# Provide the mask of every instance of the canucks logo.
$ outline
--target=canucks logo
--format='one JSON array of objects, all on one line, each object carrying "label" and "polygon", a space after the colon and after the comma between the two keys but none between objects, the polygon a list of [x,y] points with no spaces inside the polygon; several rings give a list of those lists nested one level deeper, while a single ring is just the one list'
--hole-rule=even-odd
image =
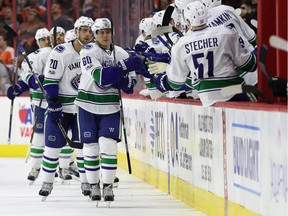
[{"label": "canucks logo", "polygon": [[78,73],[71,81],[71,86],[76,90],[78,90],[78,87],[80,82],[81,74],[78,75]]}]

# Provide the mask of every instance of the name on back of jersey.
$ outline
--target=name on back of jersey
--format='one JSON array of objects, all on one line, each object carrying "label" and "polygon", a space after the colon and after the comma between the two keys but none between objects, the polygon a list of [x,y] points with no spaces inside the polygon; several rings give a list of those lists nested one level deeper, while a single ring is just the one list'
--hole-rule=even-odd
[{"label": "name on back of jersey", "polygon": [[186,50],[186,54],[188,54],[194,51],[202,50],[202,49],[218,47],[219,46],[218,42],[218,38],[216,37],[212,37],[214,38],[207,38],[199,40],[196,40],[188,43],[184,45]]}]

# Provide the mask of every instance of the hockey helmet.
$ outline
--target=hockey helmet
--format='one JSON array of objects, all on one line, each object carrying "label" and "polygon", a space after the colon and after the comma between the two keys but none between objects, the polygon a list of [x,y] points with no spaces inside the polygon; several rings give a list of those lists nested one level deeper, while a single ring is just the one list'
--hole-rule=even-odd
[{"label": "hockey helmet", "polygon": [[76,39],[75,30],[73,29],[69,30],[68,30],[65,35],[65,39],[64,39],[67,44],[69,42]]},{"label": "hockey helmet", "polygon": [[146,34],[147,35],[151,35],[153,28],[154,28],[153,23],[153,18],[149,17],[150,18],[144,18],[140,21],[139,25],[139,29],[140,31],[144,31]]},{"label": "hockey helmet", "polygon": [[202,0],[202,3],[207,7],[205,8],[210,9],[217,6],[221,5],[222,1],[223,0]]},{"label": "hockey helmet", "polygon": [[85,26],[92,27],[93,23],[94,25],[93,19],[88,17],[82,16],[80,17],[75,21],[74,26],[75,29],[79,29],[80,27]]},{"label": "hockey helmet", "polygon": [[[58,26],[56,28],[56,33],[60,33],[65,34],[65,31],[62,27]],[[53,27],[52,29],[51,27],[50,34],[53,35],[54,33],[54,29],[56,27]]]},{"label": "hockey helmet", "polygon": [[185,20],[189,20],[192,27],[197,26],[199,26],[207,23],[208,19],[208,14],[207,9],[201,2],[197,1],[196,1],[187,5],[187,6],[184,10],[184,14]]},{"label": "hockey helmet", "polygon": [[190,3],[195,1],[197,0],[175,0],[174,3],[179,10],[181,11]]},{"label": "hockey helmet", "polygon": [[153,16],[153,20],[154,28],[157,28],[159,25],[162,26],[163,17],[164,17],[165,10],[160,10],[162,11],[156,12]]},{"label": "hockey helmet", "polygon": [[38,29],[36,32],[35,37],[36,41],[37,41],[42,38],[49,37],[50,37],[50,33],[47,28],[40,28],[42,29]]}]

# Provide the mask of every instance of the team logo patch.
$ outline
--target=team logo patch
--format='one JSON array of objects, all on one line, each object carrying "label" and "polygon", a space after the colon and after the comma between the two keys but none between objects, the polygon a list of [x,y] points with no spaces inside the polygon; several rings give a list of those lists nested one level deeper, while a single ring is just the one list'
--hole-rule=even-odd
[{"label": "team logo patch", "polygon": [[62,53],[65,49],[65,47],[60,45],[55,47],[55,51],[58,51],[56,52]]},{"label": "team logo patch", "polygon": [[80,82],[81,74],[78,75],[78,73],[71,81],[71,86],[76,90],[78,90],[78,87]]},{"label": "team logo patch", "polygon": [[85,45],[84,48],[87,49],[91,49],[92,47],[92,45]]},{"label": "team logo patch", "polygon": [[56,136],[50,135],[49,134],[48,139],[49,141],[54,142],[56,141]]},{"label": "team logo patch", "polygon": [[83,134],[84,137],[86,138],[90,138],[91,136],[91,132],[87,131],[86,130]]},{"label": "team logo patch", "polygon": [[57,73],[53,70],[49,70],[48,73],[50,74],[54,74]]}]

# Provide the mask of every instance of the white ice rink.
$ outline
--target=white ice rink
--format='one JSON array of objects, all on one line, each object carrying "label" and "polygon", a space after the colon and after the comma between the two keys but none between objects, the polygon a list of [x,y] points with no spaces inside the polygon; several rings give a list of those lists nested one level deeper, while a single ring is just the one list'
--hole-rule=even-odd
[{"label": "white ice rink", "polygon": [[114,189],[115,198],[115,202],[111,203],[111,207],[108,209],[103,201],[99,203],[98,209],[95,203],[90,201],[81,194],[79,182],[72,180],[70,184],[61,184],[59,181],[55,183],[52,192],[48,197],[45,202],[42,202],[38,192],[42,184],[41,175],[33,185],[29,185],[27,178],[30,169],[29,165],[25,163],[23,158],[0,158],[0,216],[90,216],[106,216],[188,216],[206,216],[204,214],[163,193],[154,187],[144,182],[122,170],[117,170],[117,175],[120,180],[118,188]]}]

